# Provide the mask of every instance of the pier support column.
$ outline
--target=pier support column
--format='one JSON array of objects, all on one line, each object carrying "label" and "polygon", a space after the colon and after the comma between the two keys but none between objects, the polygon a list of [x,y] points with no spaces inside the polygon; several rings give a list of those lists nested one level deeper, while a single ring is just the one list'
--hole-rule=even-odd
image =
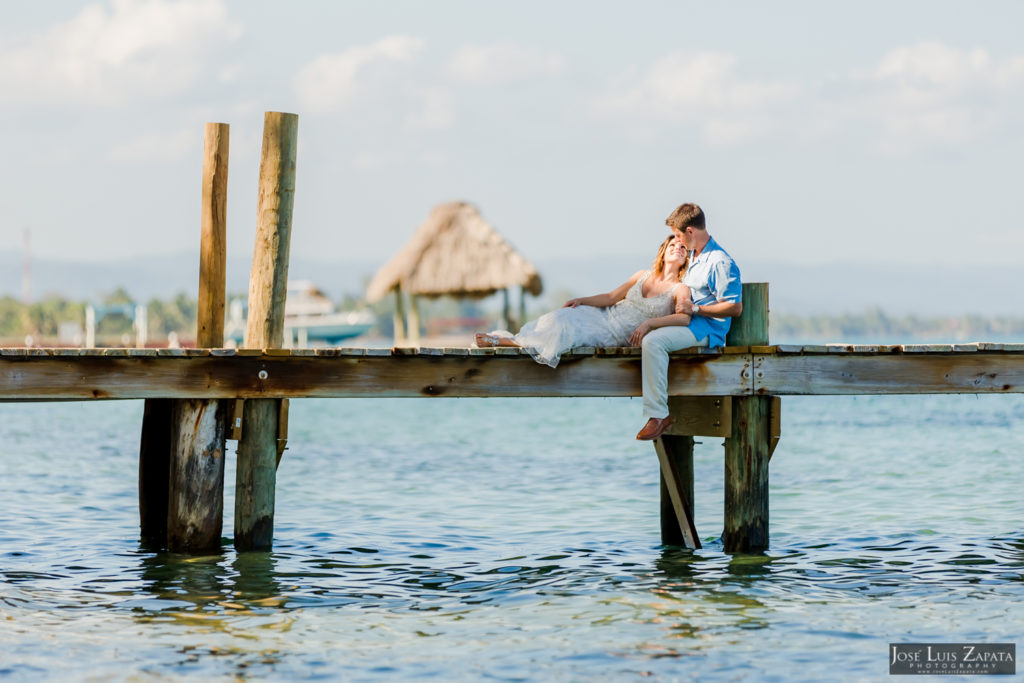
[{"label": "pier support column", "polygon": [[666,545],[683,545],[692,549],[700,549],[701,545],[693,520],[694,516],[694,483],[693,454],[694,440],[692,436],[672,435],[663,435],[654,443],[660,466],[660,494],[661,506],[660,511],[662,543]]},{"label": "pier support column", "polygon": [[[732,553],[751,553],[766,550],[769,544],[769,487],[768,464],[771,453],[771,412],[772,396],[744,396],[733,398],[730,436],[725,439],[724,527],[723,542],[725,551]],[[743,314],[734,320],[727,341],[727,346],[755,346],[769,344],[769,312],[767,283],[748,283],[743,285]]]},{"label": "pier support column", "polygon": [[759,552],[767,549],[769,542],[769,485],[768,466],[770,455],[770,416],[771,396],[733,397],[731,436],[725,440],[725,473],[723,546],[726,552],[741,553]]},{"label": "pier support column", "polygon": [[140,536],[143,546],[155,550],[165,548],[167,540],[168,499],[168,481],[170,464],[173,399],[146,399],[144,407],[140,445],[139,485]]},{"label": "pier support column", "polygon": [[[283,341],[284,317],[294,197],[298,115],[268,111],[265,116],[259,181],[257,231],[250,279],[249,300],[245,348],[256,349],[281,348]],[[268,550],[272,547],[276,477],[279,399],[249,399],[244,404],[243,433],[238,445],[234,531],[235,546],[239,550]]]},{"label": "pier support column", "polygon": [[[220,550],[223,527],[223,498],[226,438],[226,403],[218,400],[196,399],[174,399],[173,404],[169,473],[169,503],[167,513],[167,546],[172,552],[194,553],[215,552]],[[223,346],[226,287],[226,206],[229,152],[229,125],[224,123],[207,123],[205,129],[201,222],[201,251],[198,297],[197,347],[218,348]]]}]

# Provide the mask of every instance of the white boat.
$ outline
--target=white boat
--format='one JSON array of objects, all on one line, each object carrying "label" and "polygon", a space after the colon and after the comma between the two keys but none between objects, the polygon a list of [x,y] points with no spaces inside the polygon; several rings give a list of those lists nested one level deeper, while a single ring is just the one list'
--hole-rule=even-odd
[{"label": "white boat", "polygon": [[[336,345],[342,341],[357,337],[369,331],[376,323],[376,316],[370,311],[337,311],[330,299],[311,282],[302,280],[289,282],[286,295],[284,334],[284,346],[290,348],[305,348],[311,345]],[[245,301],[237,299],[231,302],[229,318],[225,326],[225,339],[241,345],[245,334],[245,317],[247,306]]]}]

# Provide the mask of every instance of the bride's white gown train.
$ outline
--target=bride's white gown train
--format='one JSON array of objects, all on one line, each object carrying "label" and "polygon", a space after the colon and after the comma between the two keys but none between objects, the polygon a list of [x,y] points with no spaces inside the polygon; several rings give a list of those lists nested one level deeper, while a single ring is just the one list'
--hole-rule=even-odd
[{"label": "bride's white gown train", "polygon": [[642,295],[642,286],[651,274],[647,270],[628,291],[624,298],[612,306],[604,308],[580,305],[574,308],[560,308],[524,325],[518,334],[512,336],[515,342],[526,350],[537,362],[556,367],[562,354],[575,347],[588,346],[629,346],[629,338],[638,325],[646,319],[668,315],[674,311],[674,287],[659,295],[648,297]]}]

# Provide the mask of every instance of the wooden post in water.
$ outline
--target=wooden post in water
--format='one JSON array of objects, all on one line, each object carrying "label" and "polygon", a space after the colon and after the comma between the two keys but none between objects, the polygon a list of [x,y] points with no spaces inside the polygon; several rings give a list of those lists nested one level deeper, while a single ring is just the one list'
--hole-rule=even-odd
[{"label": "wooden post in water", "polygon": [[[169,505],[167,515],[167,546],[173,552],[198,553],[219,550],[222,533],[227,401],[199,399],[178,399],[173,401],[169,489]],[[198,304],[197,346],[201,348],[218,348],[223,346],[226,281],[226,207],[229,151],[229,124],[207,122],[205,130],[201,222],[201,253]]]},{"label": "wooden post in water", "polygon": [[226,287],[226,209],[229,151],[229,125],[225,123],[206,123],[205,134],[202,197],[201,234],[201,256],[199,281],[197,346],[201,348],[217,348],[223,346]]},{"label": "wooden post in water", "polygon": [[[259,180],[257,232],[250,279],[249,302],[245,347],[259,349],[282,347],[293,204],[294,200],[298,115],[267,111],[265,117]],[[277,399],[250,399],[244,403],[243,432],[238,447],[234,533],[235,546],[239,550],[266,550],[272,546],[274,520],[279,404]]]},{"label": "wooden post in water", "polygon": [[162,549],[167,545],[168,479],[171,445],[173,399],[145,399],[140,445],[139,484],[140,535],[143,546],[153,549]]},{"label": "wooden post in water", "polygon": [[[732,424],[730,434],[725,441],[724,525],[723,537],[724,551],[732,553],[761,552],[769,546],[769,484],[768,467],[771,451],[771,396],[742,396],[732,398]],[[767,345],[769,341],[768,283],[745,283],[743,287],[743,314],[733,324],[727,339],[727,346],[744,346]]]}]

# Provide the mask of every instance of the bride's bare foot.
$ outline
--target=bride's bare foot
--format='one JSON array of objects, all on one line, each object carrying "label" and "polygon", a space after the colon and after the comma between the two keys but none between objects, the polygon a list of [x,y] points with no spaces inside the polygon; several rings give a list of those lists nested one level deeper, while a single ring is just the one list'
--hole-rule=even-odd
[{"label": "bride's bare foot", "polygon": [[497,346],[498,340],[496,336],[484,333],[476,333],[475,338],[475,343],[477,347],[484,348]]},{"label": "bride's bare foot", "polygon": [[501,347],[516,347],[520,346],[511,338],[485,333],[476,333],[475,338],[475,343],[478,348]]}]

